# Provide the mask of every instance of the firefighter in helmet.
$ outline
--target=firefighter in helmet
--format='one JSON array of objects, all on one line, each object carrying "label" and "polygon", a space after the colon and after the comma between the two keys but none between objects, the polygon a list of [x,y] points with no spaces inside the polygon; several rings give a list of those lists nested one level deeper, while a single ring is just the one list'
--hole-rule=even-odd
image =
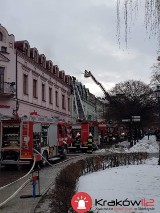
[{"label": "firefighter in helmet", "polygon": [[93,147],[93,136],[91,132],[90,132],[88,137],[88,141],[87,146],[88,144],[88,152],[91,153],[92,153]]},{"label": "firefighter in helmet", "polygon": [[78,152],[80,151],[81,141],[81,137],[79,132],[78,132],[75,138],[75,144],[77,153]]}]

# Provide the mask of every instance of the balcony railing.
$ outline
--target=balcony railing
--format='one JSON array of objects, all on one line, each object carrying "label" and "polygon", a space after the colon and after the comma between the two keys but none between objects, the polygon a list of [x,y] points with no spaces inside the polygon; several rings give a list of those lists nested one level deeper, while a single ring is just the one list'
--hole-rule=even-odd
[{"label": "balcony railing", "polygon": [[0,82],[0,96],[5,96],[9,97],[10,96],[14,96],[15,92],[15,82]]}]

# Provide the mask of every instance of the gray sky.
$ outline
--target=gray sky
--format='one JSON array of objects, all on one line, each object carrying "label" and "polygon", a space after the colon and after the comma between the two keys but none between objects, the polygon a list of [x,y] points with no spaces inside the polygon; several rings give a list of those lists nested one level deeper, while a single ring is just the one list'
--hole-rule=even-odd
[{"label": "gray sky", "polygon": [[125,47],[124,36],[123,31],[121,35],[121,44],[120,49],[116,35],[116,0],[26,0],[5,0],[0,3],[1,8],[0,17],[0,23],[11,33],[15,35],[16,40],[28,40],[31,47],[37,47],[40,53],[44,53],[49,61],[50,58],[53,62],[53,63],[58,65],[61,70],[64,70],[68,74],[76,76],[78,80],[85,84],[91,92],[97,95],[103,95],[103,94],[99,87],[90,79],[84,79],[83,73],[85,69],[90,70],[101,83],[105,86],[106,90],[110,89],[117,83],[128,79],[140,80],[146,83],[149,83],[151,74],[151,67],[156,60],[157,56],[156,50],[158,49],[156,40],[147,38],[144,25],[143,15],[139,16],[132,27],[128,42],[128,48]]}]

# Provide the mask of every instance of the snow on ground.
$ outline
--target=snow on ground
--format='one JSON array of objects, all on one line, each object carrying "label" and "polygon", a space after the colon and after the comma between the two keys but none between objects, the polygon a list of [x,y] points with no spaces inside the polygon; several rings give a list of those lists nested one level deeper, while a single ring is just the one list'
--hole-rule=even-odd
[{"label": "snow on ground", "polygon": [[[90,174],[85,176],[80,177],[78,184],[78,191],[85,192],[91,195],[93,203],[92,209],[94,212],[105,213],[113,213],[117,212],[121,213],[125,212],[136,213],[145,213],[147,212],[156,213],[160,212],[160,166],[157,165],[158,160],[156,157],[151,159],[147,159],[145,164],[141,165],[134,165],[124,166],[108,169]],[[154,199],[154,206],[150,206],[146,207],[142,206],[141,202],[139,206],[132,206],[131,204],[128,206],[117,206],[120,210],[114,209],[117,207],[111,206],[109,207],[105,202],[105,206],[101,206],[104,200],[107,200],[107,202],[116,201],[116,198],[118,201],[123,200],[139,201],[144,198],[146,202],[151,201],[150,199]],[[104,199],[100,201],[100,205],[95,206],[95,199],[99,200]],[[148,211],[147,209],[138,209],[141,208],[151,208],[153,207],[154,209]],[[112,210],[106,208],[114,208]],[[96,208],[100,209],[98,212]],[[137,207],[137,210],[133,209]]]},{"label": "snow on ground", "polygon": [[148,137],[146,136],[135,145],[131,148],[130,147],[129,152],[143,152],[154,153],[158,152],[159,149],[158,144],[156,140],[156,138],[153,134],[153,136],[150,136],[148,141]]},{"label": "snow on ground", "polygon": [[133,147],[129,148],[129,144],[131,144],[127,141],[122,142],[118,144],[119,146],[118,148],[114,148],[116,147],[114,146],[108,149],[101,149],[96,151],[96,153],[103,153],[107,152],[112,153],[117,153],[128,152],[126,153],[135,152],[142,152],[153,153],[157,153],[159,151],[159,147],[157,141],[156,142],[156,137],[153,135],[149,137],[149,139],[148,141],[148,136],[145,136],[142,140],[138,140],[140,141],[136,143]]}]

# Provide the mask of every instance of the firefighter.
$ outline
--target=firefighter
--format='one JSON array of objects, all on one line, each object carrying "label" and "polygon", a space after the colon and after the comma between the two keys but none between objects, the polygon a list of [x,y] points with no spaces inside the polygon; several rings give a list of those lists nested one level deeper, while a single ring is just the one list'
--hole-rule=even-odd
[{"label": "firefighter", "polygon": [[79,132],[78,132],[75,138],[75,144],[77,153],[78,152],[80,151],[81,141],[81,137]]},{"label": "firefighter", "polygon": [[88,142],[88,152],[91,153],[92,153],[93,147],[93,138],[92,133],[89,133]]}]

